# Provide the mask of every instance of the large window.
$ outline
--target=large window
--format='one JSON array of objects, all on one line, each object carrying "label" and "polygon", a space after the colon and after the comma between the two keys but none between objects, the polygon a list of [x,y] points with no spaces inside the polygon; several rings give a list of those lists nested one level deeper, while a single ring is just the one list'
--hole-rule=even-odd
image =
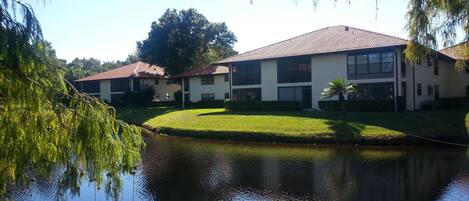
[{"label": "large window", "polygon": [[260,84],[261,80],[261,74],[260,63],[258,62],[243,62],[241,63],[237,63],[233,65],[232,70],[232,81],[234,86],[239,85],[255,85]]},{"label": "large window", "polygon": [[140,79],[133,79],[133,90],[136,91],[140,91],[141,89],[141,84]]},{"label": "large window", "polygon": [[390,83],[374,83],[358,84],[357,89],[357,93],[350,96],[349,97],[350,99],[369,100],[388,100],[393,99],[394,95],[393,86],[393,82],[388,82]]},{"label": "large window", "polygon": [[290,58],[280,59],[278,60],[277,71],[277,77],[278,83],[285,83],[306,82],[310,82],[311,80],[311,58],[309,57],[292,57],[294,58]]},{"label": "large window", "polygon": [[249,88],[247,89],[233,89],[232,100],[237,101],[260,101],[261,99],[261,88]]},{"label": "large window", "polygon": [[206,76],[202,76],[201,79],[201,85],[213,85],[214,83],[214,77],[213,75],[210,75]]},{"label": "large window", "polygon": [[215,100],[215,94],[213,93],[202,93],[201,95],[201,99],[202,101],[206,101]]},{"label": "large window", "polygon": [[365,54],[349,55],[347,59],[347,67],[348,75],[352,77],[354,76],[367,75],[367,74],[372,75],[381,74],[392,75],[393,71],[394,61],[394,54],[391,52],[384,52],[380,53],[373,53]]},{"label": "large window", "polygon": [[100,81],[86,81],[82,82],[82,92],[89,93],[100,93]]},{"label": "large window", "polygon": [[422,95],[422,84],[418,83],[417,86],[417,95],[420,96]]},{"label": "large window", "polygon": [[122,78],[118,79],[112,79],[111,82],[111,92],[122,92],[129,91],[130,88],[129,83],[129,79],[125,78]]},{"label": "large window", "polygon": [[184,86],[183,84],[184,91],[189,91],[190,89],[190,83],[189,78],[184,78]]},{"label": "large window", "polygon": [[428,85],[427,88],[427,95],[430,96],[428,97],[433,96],[434,90],[432,85]]},{"label": "large window", "polygon": [[278,90],[278,101],[296,101],[301,102],[303,107],[306,108],[310,108],[312,100],[311,99],[311,87],[309,86],[300,86],[298,87],[279,87]]}]

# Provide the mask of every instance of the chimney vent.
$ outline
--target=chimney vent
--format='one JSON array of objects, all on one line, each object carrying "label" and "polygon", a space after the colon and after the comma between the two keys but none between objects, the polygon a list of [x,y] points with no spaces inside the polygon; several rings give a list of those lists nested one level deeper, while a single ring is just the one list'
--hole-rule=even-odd
[{"label": "chimney vent", "polygon": [[347,26],[346,25],[344,29],[346,30],[344,31],[349,31],[349,27]]}]

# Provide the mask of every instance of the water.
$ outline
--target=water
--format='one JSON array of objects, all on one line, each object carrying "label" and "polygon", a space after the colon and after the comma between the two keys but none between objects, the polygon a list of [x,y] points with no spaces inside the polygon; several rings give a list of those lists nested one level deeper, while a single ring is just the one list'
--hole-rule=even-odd
[{"label": "water", "polygon": [[[278,144],[222,142],[171,137],[154,136],[146,138],[147,147],[142,156],[144,163],[137,171],[135,175],[123,175],[124,184],[121,194],[121,200],[266,200],[429,200],[469,200],[469,151],[459,149],[427,148],[399,148],[336,146],[287,145]],[[10,197],[16,200],[55,200],[56,180],[54,176],[50,181],[36,180],[29,188],[21,187],[12,190]],[[103,190],[96,190],[93,183],[85,181],[81,184],[80,196],[67,195],[66,200],[107,200]]]}]

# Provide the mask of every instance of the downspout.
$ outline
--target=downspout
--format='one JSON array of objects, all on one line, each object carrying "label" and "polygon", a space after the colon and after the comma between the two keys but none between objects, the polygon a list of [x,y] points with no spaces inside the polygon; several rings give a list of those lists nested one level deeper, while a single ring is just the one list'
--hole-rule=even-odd
[{"label": "downspout", "polygon": [[396,113],[398,110],[398,105],[397,107],[398,102],[397,101],[397,97],[399,93],[399,82],[398,78],[399,73],[398,68],[398,60],[397,62],[398,57],[396,52],[394,52],[395,58],[396,58],[395,61],[395,74],[394,72],[395,78],[395,85],[394,83],[395,88],[394,93],[395,93],[394,98],[394,109]]},{"label": "downspout", "polygon": [[182,107],[184,110],[185,106],[185,95],[184,86],[185,82],[183,81],[186,79],[182,78],[181,77],[182,82],[181,83],[181,92],[182,100],[181,98],[182,102]]},{"label": "downspout", "polygon": [[417,110],[416,109],[416,101],[415,86],[415,65],[412,61],[412,68],[413,72],[412,73],[413,77],[412,81],[413,80],[412,88],[413,94],[413,111]]}]

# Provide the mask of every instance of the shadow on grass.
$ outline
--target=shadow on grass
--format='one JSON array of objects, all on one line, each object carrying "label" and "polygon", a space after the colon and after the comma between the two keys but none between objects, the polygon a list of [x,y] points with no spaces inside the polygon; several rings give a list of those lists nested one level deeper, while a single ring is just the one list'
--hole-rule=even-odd
[{"label": "shadow on grass", "polygon": [[177,108],[169,107],[117,107],[116,110],[116,114],[117,118],[129,123],[137,125],[141,125],[145,122],[151,119],[160,115],[166,114],[178,110]]},{"label": "shadow on grass", "polygon": [[[349,112],[345,113],[335,112],[294,112],[272,111],[226,111],[201,114],[199,116],[212,115],[253,115],[276,116],[314,118],[325,119],[330,128],[334,131],[336,137],[343,139],[358,139],[366,125],[377,126],[388,129],[401,132],[405,134],[418,136],[451,142],[469,143],[469,139],[468,134],[469,130],[468,125],[469,117],[468,117],[469,110],[464,110],[421,111],[415,112],[401,112],[397,113],[391,112]],[[413,138],[412,140],[421,141],[421,140]]]}]

